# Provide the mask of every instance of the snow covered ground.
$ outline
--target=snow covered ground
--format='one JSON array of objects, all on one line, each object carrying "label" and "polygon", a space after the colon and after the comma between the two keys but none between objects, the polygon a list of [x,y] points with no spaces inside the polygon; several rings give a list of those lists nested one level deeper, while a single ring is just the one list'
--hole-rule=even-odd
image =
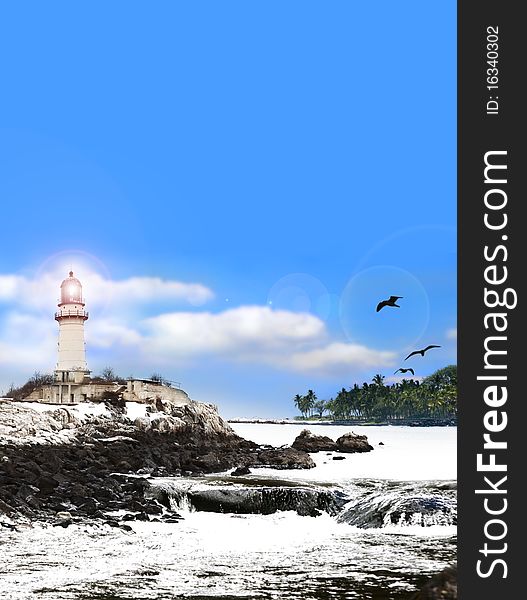
[{"label": "snow covered ground", "polygon": [[34,410],[40,413],[53,412],[60,408],[65,408],[77,419],[82,422],[91,416],[104,416],[108,417],[112,416],[104,403],[99,403],[87,402],[74,405],[68,405],[48,404],[36,402],[13,402],[13,405]]}]

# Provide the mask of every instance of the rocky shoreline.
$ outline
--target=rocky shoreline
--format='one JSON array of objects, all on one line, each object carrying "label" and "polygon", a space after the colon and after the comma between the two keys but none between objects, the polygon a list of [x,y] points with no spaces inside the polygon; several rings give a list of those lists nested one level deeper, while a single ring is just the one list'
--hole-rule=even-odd
[{"label": "rocky shoreline", "polygon": [[[132,422],[123,409],[107,405],[109,416],[90,417],[80,423],[68,408],[62,408],[40,413],[15,403],[1,402],[0,407],[0,523],[7,527],[16,527],[16,522],[41,520],[64,526],[73,522],[100,519],[114,526],[126,527],[126,520],[177,520],[179,516],[147,493],[149,486],[148,477],[196,476],[233,469],[246,469],[263,466],[279,469],[305,469],[316,466],[308,453],[291,447],[276,448],[259,445],[237,436],[212,406],[194,402],[179,407],[168,403],[152,407],[155,419],[137,418]],[[107,515],[118,511],[121,515],[118,519]]]},{"label": "rocky shoreline", "polygon": [[[258,494],[249,485],[246,489],[198,488],[200,476],[232,470],[232,480],[250,473],[250,468],[267,467],[278,469],[309,469],[316,466],[309,453],[322,451],[340,453],[368,452],[373,450],[366,437],[349,432],[336,440],[303,429],[291,446],[277,448],[259,445],[238,436],[218,414],[214,406],[191,401],[182,405],[154,401],[145,407],[145,415],[132,417],[122,403],[106,403],[91,414],[79,419],[71,408],[50,406],[38,411],[16,402],[0,401],[0,526],[14,531],[38,523],[67,528],[70,524],[104,525],[132,532],[131,521],[178,523],[182,518],[174,502],[178,492],[158,484],[166,479],[172,486],[174,481],[195,480],[198,484],[185,491],[186,496],[199,508],[202,504],[207,511],[224,511],[229,501],[228,512],[267,514],[276,510],[294,510],[301,515],[317,516],[322,510],[335,516],[348,499],[330,491],[305,488],[258,488]],[[439,575],[423,588],[418,598],[457,598],[456,574],[453,568]]]}]

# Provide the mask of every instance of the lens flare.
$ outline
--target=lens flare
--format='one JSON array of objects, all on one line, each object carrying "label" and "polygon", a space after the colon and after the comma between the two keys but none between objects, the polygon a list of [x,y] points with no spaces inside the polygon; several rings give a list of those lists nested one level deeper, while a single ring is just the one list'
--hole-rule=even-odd
[{"label": "lens flare", "polygon": [[332,302],[331,297],[323,283],[315,277],[305,273],[293,273],[285,276],[280,279],[273,285],[268,294],[267,300],[267,304],[274,309],[288,310],[295,312],[307,312],[315,315],[322,319],[327,319],[331,311]]}]

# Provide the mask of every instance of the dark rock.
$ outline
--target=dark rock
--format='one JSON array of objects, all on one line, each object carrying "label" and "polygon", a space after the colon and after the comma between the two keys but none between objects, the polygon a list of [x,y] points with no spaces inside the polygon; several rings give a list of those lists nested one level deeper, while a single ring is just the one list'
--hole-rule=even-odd
[{"label": "dark rock", "polygon": [[38,479],[37,486],[39,488],[42,495],[49,495],[59,486],[59,482],[54,478],[43,476]]},{"label": "dark rock", "polygon": [[58,453],[58,452],[51,451],[47,451],[35,456],[35,462],[42,466],[47,472],[53,474],[57,472],[61,469],[62,465],[62,460]]},{"label": "dark rock", "polygon": [[70,496],[69,499],[71,503],[77,507],[79,507],[85,503],[86,499],[84,496]]},{"label": "dark rock", "polygon": [[457,600],[457,564],[446,568],[435,576],[429,581],[424,586],[415,600]]},{"label": "dark rock", "polygon": [[289,447],[283,448],[269,449],[259,452],[256,459],[257,463],[252,466],[267,466],[279,469],[305,469],[312,468],[316,466],[313,460],[308,453]]},{"label": "dark rock", "polygon": [[149,515],[144,512],[141,512],[135,515],[135,520],[144,521],[150,521],[150,519]]},{"label": "dark rock", "polygon": [[198,469],[202,469],[206,472],[217,470],[221,470],[223,463],[224,458],[221,453],[215,452],[210,452],[203,455],[196,459],[195,458],[194,464]]},{"label": "dark rock", "polygon": [[140,512],[143,510],[143,506],[142,497],[141,499],[137,498],[133,498],[130,502],[127,503],[127,510],[136,512]]},{"label": "dark rock", "polygon": [[26,484],[22,484],[18,489],[16,496],[20,498],[25,501],[29,498],[40,492],[39,488],[31,485]]},{"label": "dark rock", "polygon": [[334,493],[325,489],[294,487],[253,487],[216,486],[208,488],[187,491],[187,498],[192,507],[198,511],[243,514],[271,514],[277,511],[293,510],[302,516],[319,516],[322,510],[332,515],[336,514],[341,506],[341,499]]},{"label": "dark rock", "polygon": [[235,470],[231,472],[231,476],[241,476],[251,474],[251,473],[250,469],[246,466],[240,466],[235,469]]},{"label": "dark rock", "polygon": [[69,489],[69,493],[73,496],[87,497],[88,493],[86,487],[77,482],[75,482]]},{"label": "dark rock", "polygon": [[57,482],[58,486],[59,485],[62,483],[68,482],[68,478],[66,477],[61,473],[55,473],[52,477],[53,480]]},{"label": "dark rock", "polygon": [[368,442],[367,436],[363,435],[359,435],[352,432],[345,434],[337,439],[336,445],[337,443],[338,449],[342,452],[354,453],[357,452],[368,452],[374,449]]},{"label": "dark rock", "polygon": [[337,444],[330,438],[326,436],[316,435],[305,428],[295,439],[292,445],[293,448],[306,452],[333,451],[337,449]]},{"label": "dark rock", "polygon": [[2,500],[0,500],[0,513],[2,513],[9,516],[13,514],[14,510],[11,506]]},{"label": "dark rock", "polygon": [[132,467],[132,466],[128,461],[124,460],[121,460],[116,466],[122,471],[129,472],[133,470]]},{"label": "dark rock", "polygon": [[336,461],[343,460],[347,457],[343,456],[340,456],[336,455],[338,456],[334,456],[333,455],[332,460],[338,460]]},{"label": "dark rock", "polygon": [[81,511],[87,514],[92,515],[98,510],[99,503],[93,498],[86,498],[82,504],[78,507],[80,511]]},{"label": "dark rock", "polygon": [[383,446],[384,444],[382,441],[381,442],[380,441],[378,445]]},{"label": "dark rock", "polygon": [[38,510],[39,509],[43,506],[43,502],[39,499],[34,496],[30,496],[30,497],[26,499],[26,501],[27,505],[34,509]]},{"label": "dark rock", "polygon": [[154,501],[150,501],[144,504],[144,512],[150,515],[154,514],[158,515],[163,513],[163,508],[161,505]]},{"label": "dark rock", "polygon": [[106,519],[106,524],[112,527],[121,527],[121,525],[117,520],[113,519]]},{"label": "dark rock", "polygon": [[19,479],[23,479],[27,482],[36,486],[39,480],[39,473],[30,470],[23,468],[25,469],[20,469],[19,473],[17,473],[17,478]]},{"label": "dark rock", "polygon": [[167,509],[170,509],[171,507],[170,497],[168,493],[164,490],[160,490],[159,494],[157,494],[157,499],[159,503]]}]

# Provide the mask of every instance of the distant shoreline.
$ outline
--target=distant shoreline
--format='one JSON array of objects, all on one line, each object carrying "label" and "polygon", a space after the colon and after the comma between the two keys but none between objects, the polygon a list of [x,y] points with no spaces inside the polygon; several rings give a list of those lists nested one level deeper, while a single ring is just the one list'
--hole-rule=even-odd
[{"label": "distant shoreline", "polygon": [[308,420],[286,419],[233,418],[235,419],[227,419],[227,423],[240,424],[264,424],[297,425],[319,425],[342,426],[400,426],[421,427],[444,426],[457,426],[457,418],[444,418],[446,419],[432,418],[397,419],[378,422],[358,420],[359,419],[343,420]]}]

